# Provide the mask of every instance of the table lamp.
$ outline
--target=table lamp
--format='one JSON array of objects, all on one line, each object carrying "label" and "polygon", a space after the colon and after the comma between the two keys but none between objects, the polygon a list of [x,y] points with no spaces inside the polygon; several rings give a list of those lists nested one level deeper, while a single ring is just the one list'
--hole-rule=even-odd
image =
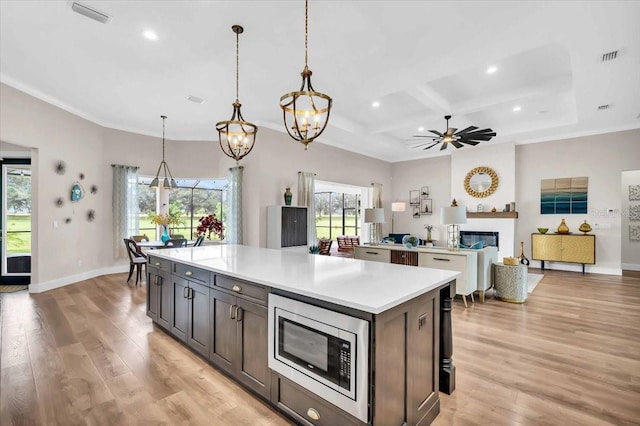
[{"label": "table lamp", "polygon": [[392,235],[394,232],[394,212],[404,212],[406,208],[406,204],[403,202],[396,202],[392,203],[392,231]]},{"label": "table lamp", "polygon": [[365,208],[364,217],[364,222],[371,224],[370,233],[370,240],[369,244],[373,245],[377,245],[380,240],[379,236],[377,235],[377,231],[376,224],[384,223],[384,208]]},{"label": "table lamp", "polygon": [[447,246],[450,251],[458,251],[460,244],[460,224],[467,223],[466,210],[463,206],[458,206],[454,198],[454,201],[450,207],[441,207],[440,224],[447,224]]}]

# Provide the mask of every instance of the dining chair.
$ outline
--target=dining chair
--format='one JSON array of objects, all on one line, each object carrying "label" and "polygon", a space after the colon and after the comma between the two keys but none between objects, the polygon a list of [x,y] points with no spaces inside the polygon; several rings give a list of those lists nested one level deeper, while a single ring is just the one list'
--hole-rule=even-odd
[{"label": "dining chair", "polygon": [[183,239],[186,237],[182,234],[170,234],[170,238],[173,239]]},{"label": "dining chair", "polygon": [[175,239],[170,239],[165,242],[165,248],[173,248],[186,247],[187,245],[187,240],[184,238],[177,238]]},{"label": "dining chair", "polygon": [[149,241],[149,239],[147,235],[145,234],[141,235],[135,235],[131,236],[131,239],[135,241],[137,243],[145,241]]},{"label": "dining chair", "polygon": [[142,253],[134,240],[130,239],[124,238],[124,241],[130,261],[130,268],[129,275],[127,279],[128,284],[133,273],[134,268],[136,268],[136,280],[135,284],[137,287],[139,279],[142,282],[142,268],[146,265],[147,261],[147,257]]},{"label": "dining chair", "polygon": [[330,250],[333,240],[324,239],[320,239],[318,242],[319,254],[322,255],[330,255]]},{"label": "dining chair", "polygon": [[205,238],[205,236],[203,235],[199,236],[198,236],[193,246],[194,247],[201,246]]}]

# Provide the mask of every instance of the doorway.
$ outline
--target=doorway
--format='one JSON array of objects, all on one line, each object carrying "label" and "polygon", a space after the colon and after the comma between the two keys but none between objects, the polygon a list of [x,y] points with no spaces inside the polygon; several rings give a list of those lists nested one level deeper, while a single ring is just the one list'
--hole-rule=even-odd
[{"label": "doorway", "polygon": [[2,173],[0,192],[2,200],[2,208],[0,256],[0,284],[29,284],[31,276],[31,212],[31,159],[4,159],[0,161]]}]

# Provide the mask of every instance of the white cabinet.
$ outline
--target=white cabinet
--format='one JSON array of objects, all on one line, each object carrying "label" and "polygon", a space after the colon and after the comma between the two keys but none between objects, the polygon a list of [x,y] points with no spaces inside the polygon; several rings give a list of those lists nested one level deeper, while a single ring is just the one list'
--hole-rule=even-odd
[{"label": "white cabinet", "polygon": [[307,246],[307,207],[281,206],[267,206],[267,248],[275,248],[279,249],[288,247]]},{"label": "white cabinet", "polygon": [[370,246],[364,246],[360,245],[354,247],[354,258],[362,260],[379,261],[379,262],[390,263],[391,261],[391,250],[380,248],[374,248]]},{"label": "white cabinet", "polygon": [[466,308],[467,306],[466,296],[471,295],[473,301],[473,293],[477,288],[478,254],[474,251],[459,251],[455,252],[446,250],[436,251],[436,250],[431,251],[418,252],[418,266],[457,271],[461,272],[461,276],[456,279],[456,294],[461,294]]}]

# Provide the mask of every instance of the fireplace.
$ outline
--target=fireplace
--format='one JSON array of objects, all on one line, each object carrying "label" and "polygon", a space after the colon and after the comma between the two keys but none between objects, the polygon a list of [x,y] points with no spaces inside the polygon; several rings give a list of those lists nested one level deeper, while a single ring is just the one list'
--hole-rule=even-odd
[{"label": "fireplace", "polygon": [[470,246],[480,241],[484,241],[484,246],[496,246],[499,250],[499,232],[491,231],[460,231],[460,240],[461,244],[466,246]]}]

